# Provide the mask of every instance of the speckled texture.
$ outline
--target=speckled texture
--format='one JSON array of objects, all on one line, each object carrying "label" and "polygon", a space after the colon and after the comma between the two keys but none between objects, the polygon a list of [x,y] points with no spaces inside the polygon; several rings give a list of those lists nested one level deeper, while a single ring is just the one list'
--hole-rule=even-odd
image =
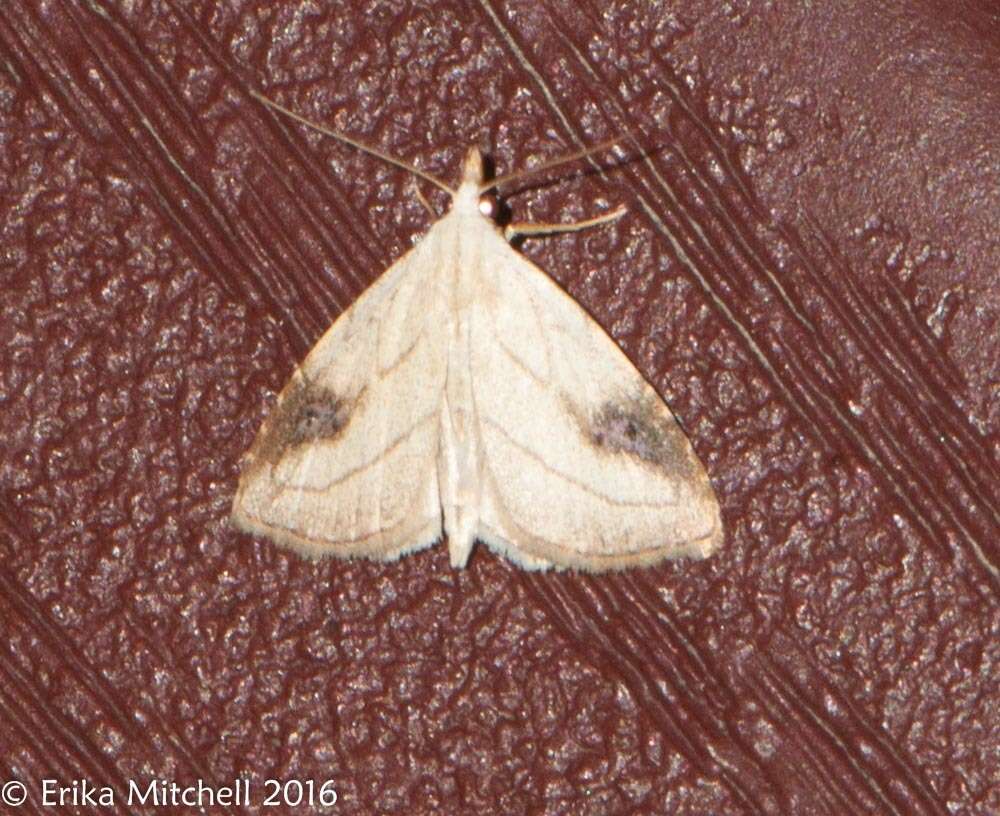
[{"label": "speckled texture", "polygon": [[[994,2],[616,2],[547,1],[301,4],[129,3],[8,3],[0,17],[0,778],[24,780],[30,799],[17,813],[52,813],[39,797],[42,778],[115,787],[118,801],[100,813],[163,812],[126,803],[128,782],[252,779],[256,804],[209,812],[258,812],[265,779],[335,780],[338,813],[561,814],[983,814],[1000,812],[1000,319],[1000,84],[1000,22]],[[543,175],[508,200],[516,219],[573,218],[624,202],[630,214],[611,228],[524,243],[524,250],[597,317],[668,399],[707,466],[723,506],[727,542],[715,558],[610,576],[527,575],[479,548],[465,573],[449,569],[443,546],[391,565],[306,561],[226,525],[239,464],[276,392],[324,329],[427,225],[405,174],[276,117],[248,97],[249,87],[450,179],[468,143],[489,149],[501,173],[628,130],[647,155],[604,173],[611,160]]]}]

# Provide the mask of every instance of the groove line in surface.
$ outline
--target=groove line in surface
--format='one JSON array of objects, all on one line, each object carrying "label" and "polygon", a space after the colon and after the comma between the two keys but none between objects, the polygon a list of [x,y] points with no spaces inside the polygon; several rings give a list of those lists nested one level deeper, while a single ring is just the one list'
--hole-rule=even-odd
[{"label": "groove line in surface", "polygon": [[[876,455],[876,451],[869,447],[865,450],[869,457],[875,464],[884,477],[888,477],[890,483],[896,486],[897,491],[904,492],[900,484],[892,475],[892,468],[888,465],[881,455]],[[917,524],[924,526],[924,531],[932,538],[937,538],[934,530],[937,526],[934,519],[925,517],[919,509],[911,503],[908,509],[915,519]],[[853,423],[851,418],[846,416],[841,412],[837,410],[837,406],[828,406],[832,411],[845,426],[844,431],[854,437],[855,441],[861,441],[863,434],[862,430],[853,428]],[[555,95],[547,87],[543,89],[543,95],[551,102]],[[568,120],[562,115],[563,124],[568,127]],[[802,368],[803,373],[811,375],[807,368]],[[557,116],[561,116],[561,112],[557,108],[554,112]],[[534,76],[538,76],[538,72],[533,70],[529,72]],[[848,794],[849,792],[840,789],[839,794]],[[767,366],[774,376],[775,371],[771,366]],[[715,298],[716,302],[721,302],[721,298]],[[663,233],[669,233],[669,230],[665,228]],[[831,359],[828,354],[825,356],[828,361]],[[782,385],[779,379],[778,385],[780,389]],[[786,297],[790,297],[789,293],[785,292]],[[668,240],[672,237],[667,234]],[[570,127],[568,132],[573,132]],[[709,294],[712,294],[710,286]],[[742,327],[737,326],[738,330]],[[572,619],[576,620],[575,615]],[[817,406],[823,403],[819,402]],[[795,308],[793,311],[798,312]],[[787,389],[784,390],[789,393]]]},{"label": "groove line in surface", "polygon": [[[384,256],[372,250],[379,245],[368,221],[360,221],[349,206],[346,192],[330,181],[333,176],[317,163],[315,158],[300,148],[300,141],[288,136],[292,131],[277,124],[279,119],[269,119],[282,134],[296,159],[301,172],[297,176],[297,182],[317,191],[317,199],[325,205],[336,204],[337,228],[331,232],[339,236],[346,231],[349,238],[343,250],[337,252],[337,257],[342,260],[341,272],[351,273],[358,255],[366,257],[365,268],[381,270],[388,266]],[[202,27],[191,20],[187,9],[172,0],[168,0],[176,18],[184,24],[188,32],[201,46],[203,55],[222,72],[233,77],[242,88],[246,87],[240,65],[235,65],[221,52],[217,43],[209,39]],[[271,175],[283,183],[290,200],[297,202],[301,197],[301,188],[291,186],[276,166]],[[339,246],[323,223],[317,219],[315,223],[316,232],[322,236],[325,246],[335,249]],[[303,205],[299,214],[309,219],[313,219],[314,209]],[[352,277],[355,286],[365,287],[367,277]],[[263,151],[262,159],[270,160],[270,151]]]},{"label": "groove line in surface", "polygon": [[[85,117],[89,124],[80,126],[75,130],[87,144],[101,146],[104,140],[98,130],[105,129],[115,134],[122,149],[131,157],[130,165],[149,186],[156,204],[155,209],[166,223],[174,226],[173,234],[186,249],[191,258],[207,270],[242,267],[239,255],[218,255],[218,247],[210,241],[198,239],[198,234],[211,234],[211,230],[186,215],[184,210],[173,203],[180,198],[173,192],[158,167],[145,157],[146,151],[131,136],[115,114],[104,112],[100,124],[91,122],[92,116]],[[19,49],[8,36],[7,44],[37,67],[31,73],[33,84],[47,89],[52,98],[62,101],[58,111],[72,119],[82,123],[75,100],[86,99],[91,100],[90,110],[106,111],[109,102],[105,96],[99,94],[95,100],[86,88],[70,77],[65,70],[61,57],[53,56],[44,39],[34,38],[28,45],[22,41]],[[27,15],[29,6],[25,4],[16,4],[6,7],[11,14],[3,15],[7,23],[14,25],[20,24],[19,31],[23,32],[26,27],[36,32],[38,27],[32,26],[14,14]],[[229,291],[230,285],[227,278],[221,281],[224,291]],[[67,83],[70,92],[64,93],[59,78]],[[242,278],[251,274],[245,270]]]},{"label": "groove line in surface", "polygon": [[[801,414],[805,402],[816,416],[808,421],[809,433],[820,436],[833,432],[832,448],[842,449],[844,437],[838,442],[837,437],[845,434],[866,457],[883,483],[890,487],[891,493],[901,501],[916,524],[936,546],[948,538],[935,515],[929,515],[907,496],[905,484],[897,477],[893,465],[885,459],[886,452],[867,440],[871,435],[866,427],[855,427],[857,423],[826,395],[824,388],[815,384],[809,389],[801,387],[821,376],[814,366],[796,360],[793,355],[788,358],[797,363],[795,381],[786,384],[787,377],[778,374],[778,368],[770,363],[769,356],[757,343],[733,311],[725,305],[720,292],[704,277],[651,205],[633,184],[633,190],[653,222],[659,225],[659,229],[711,299],[717,304],[777,386],[786,396],[789,407]],[[976,537],[962,520],[957,508],[940,495],[940,491],[930,491],[925,494],[928,502],[938,505],[942,513],[961,533],[978,558],[978,562],[995,580],[998,576],[997,567],[988,560],[976,542]],[[546,85],[541,92],[553,107],[553,112],[576,141],[580,140],[568,117],[556,103],[554,92]],[[687,212],[687,208],[682,208],[688,221],[688,229],[701,236],[699,243],[708,248],[707,236]],[[504,31],[504,40],[512,43],[511,48],[519,48],[511,33],[506,31],[495,14],[488,10],[495,25]],[[750,259],[753,268],[762,269],[766,266],[745,240],[742,248],[754,252]],[[525,70],[533,77],[541,77],[519,49],[518,60],[531,66]],[[833,418],[840,432],[826,430],[827,423],[822,420],[824,413]],[[703,185],[697,166],[687,168]],[[831,371],[822,375],[828,382],[838,381]],[[714,251],[716,267],[723,268],[723,264]],[[763,272],[765,279],[773,277],[766,268]],[[801,312],[794,307],[793,317]],[[713,194],[711,189],[705,189],[706,193]],[[673,200],[680,203],[671,193]]]},{"label": "groove line in surface", "polygon": [[20,730],[44,734],[46,738],[36,757],[50,768],[66,768],[71,774],[63,779],[107,780],[102,784],[110,784],[121,791],[127,789],[127,783],[113,763],[109,761],[90,738],[84,736],[54,703],[52,699],[42,698],[29,678],[24,676],[13,660],[2,660],[0,664],[0,674],[5,680],[0,686],[0,699],[7,698],[13,703],[13,719],[3,724],[8,727],[15,722]]},{"label": "groove line in surface", "polygon": [[[57,774],[60,779],[99,778],[104,769],[95,769],[95,763],[89,754],[99,755],[98,751],[79,750],[75,740],[65,738],[72,735],[61,721],[57,721],[52,712],[52,700],[39,704],[36,696],[25,692],[23,688],[25,681],[13,667],[13,659],[0,661],[0,677],[4,678],[0,686],[0,720],[5,728],[17,733],[21,745],[26,746],[34,762],[44,768],[44,772]],[[40,740],[35,735],[45,735]],[[25,784],[30,780],[22,779]]]},{"label": "groove line in surface", "polygon": [[[618,634],[623,629],[631,635],[626,642],[636,657],[655,669],[653,674],[661,678],[675,678],[673,684],[681,693],[666,701],[667,705],[686,705],[691,710],[684,722],[700,722],[703,733],[709,735],[705,742],[714,759],[725,765],[721,749],[725,747],[727,757],[738,751],[740,761],[757,767],[760,776],[765,782],[758,795],[763,798],[771,792],[783,791],[781,772],[773,764],[762,758],[749,737],[731,725],[733,720],[747,720],[757,711],[766,709],[756,687],[733,687],[719,679],[720,668],[712,666],[700,652],[695,642],[665,614],[662,600],[654,594],[648,597],[638,575],[623,573],[615,576],[614,587],[594,581],[574,592],[567,588],[562,595],[568,605],[578,601],[578,607],[569,617],[574,620],[581,615],[597,621],[604,619],[600,610],[587,607],[595,595],[615,593],[614,600],[617,605],[614,616],[619,625],[612,642],[617,647],[623,643]],[[837,768],[827,769],[825,775],[837,780],[841,775]],[[700,697],[706,698],[696,707],[683,702]],[[709,725],[704,716],[706,710],[714,714],[714,720]]]},{"label": "groove line in surface", "polygon": [[884,734],[873,730],[864,717],[856,716],[850,703],[838,689],[834,690],[825,684],[824,693],[836,696],[838,705],[850,715],[853,727],[868,732],[867,742],[869,746],[877,745],[880,758],[887,764],[894,766],[893,783],[898,784],[901,778],[906,778],[905,790],[910,794],[917,793],[916,797],[910,795],[902,805],[893,800],[891,789],[887,790],[866,771],[866,767],[855,757],[861,751],[854,751],[839,735],[836,725],[819,716],[813,708],[804,702],[806,697],[788,676],[786,670],[770,661],[758,659],[754,663],[762,669],[755,679],[773,692],[764,699],[778,702],[801,721],[811,721],[832,743],[836,744],[849,763],[854,766],[858,775],[869,782],[868,786],[884,803],[902,816],[912,813],[910,808],[919,801],[922,813],[946,816],[948,809],[933,793],[924,779],[899,753]]},{"label": "groove line in surface", "polygon": [[[0,568],[0,603],[7,602],[12,614],[3,616],[9,620],[20,619],[50,653],[55,654],[72,670],[75,681],[107,721],[114,724],[119,731],[137,743],[147,744],[152,756],[160,756],[163,751],[150,743],[149,730],[136,722],[127,712],[125,704],[94,667],[84,658],[28,592],[4,570]],[[214,776],[209,768],[203,764],[193,749],[173,727],[163,719],[158,710],[153,710],[152,714],[158,726],[158,732],[174,750],[176,759],[187,766],[197,776],[215,785]],[[13,540],[24,540],[24,536],[15,530],[9,520],[4,517],[2,525]]]},{"label": "groove line in surface", "polygon": [[[692,177],[700,182],[700,192],[711,196],[720,211],[725,211],[725,206],[710,179],[706,179],[701,171],[699,165],[682,153],[686,166]],[[679,90],[669,83],[668,84],[674,99],[701,130],[710,140],[716,152],[716,158],[721,161],[725,159],[725,153],[709,128],[705,127],[685,103]],[[765,273],[774,285],[778,286],[786,303],[794,316],[802,321],[811,334],[815,334],[815,327],[794,304],[779,280],[770,273],[769,265],[759,258],[756,267]],[[562,38],[582,62],[583,66],[596,81],[600,79],[581,53],[568,40],[562,33]],[[744,198],[751,199],[747,202],[753,206],[752,195],[741,183],[739,188]],[[837,366],[829,354],[823,355],[831,369],[836,370]],[[667,182],[652,168],[662,186],[667,187]],[[731,226],[739,230],[739,219],[730,219]],[[799,254],[807,264],[809,260],[807,252],[800,251]],[[860,343],[864,347],[869,348],[878,343]],[[677,151],[683,151],[683,144],[678,143],[676,147]],[[751,252],[749,243],[744,239],[743,245]],[[674,196],[673,201],[675,206],[680,207],[679,201]],[[792,237],[782,230],[782,235],[788,240]],[[817,275],[817,280],[826,281],[825,277]],[[880,359],[878,355],[874,355],[876,362]],[[739,176],[733,180],[740,182]],[[844,323],[850,323],[849,317]],[[919,384],[919,378],[914,375]],[[564,29],[557,29],[561,33]],[[756,207],[751,208],[756,212]]]},{"label": "groove line in surface", "polygon": [[[222,256],[217,263],[227,263],[244,270],[241,280],[254,280],[257,266],[244,261],[247,246],[257,251],[257,262],[274,269],[281,268],[280,262],[260,255],[262,245],[246,240],[243,245],[236,245],[230,236],[242,235],[242,222],[233,223],[220,204],[214,201],[192,178],[179,158],[179,145],[167,143],[168,135],[172,130],[190,131],[191,121],[173,101],[173,96],[151,68],[140,43],[112,24],[112,14],[93,0],[89,8],[107,24],[88,27],[80,18],[83,13],[67,3],[66,10],[73,20],[78,35],[101,70],[101,76],[118,94],[114,97],[99,93],[95,106],[106,110],[116,102],[131,116],[119,121],[120,115],[105,115],[109,126],[118,136],[118,141],[132,157],[131,166],[145,179],[159,202],[159,208],[184,235],[186,245],[203,258],[208,247],[211,255]],[[314,336],[317,329],[301,325],[301,315],[296,314],[286,323],[304,337]],[[272,237],[274,244],[280,245],[287,239],[285,230],[277,230]],[[221,276],[216,273],[216,278],[228,292],[233,276]],[[159,127],[155,127],[145,112],[146,108],[157,114]],[[272,290],[259,285],[256,293],[267,298]],[[142,93],[144,87],[158,88],[160,94]],[[200,155],[207,155],[210,151],[204,139]],[[134,131],[146,132],[149,141],[142,140]],[[212,274],[218,266],[206,266],[204,270]],[[147,101],[147,106],[140,105],[138,98]],[[182,206],[186,201],[196,206]],[[126,84],[127,76],[133,85]]]},{"label": "groove line in surface", "polygon": [[[326,229],[312,208],[306,205],[300,191],[293,190],[287,182],[288,165],[278,166],[272,159],[272,150],[258,150],[254,156],[254,163],[264,161],[271,171],[270,177],[282,182],[287,194],[287,200],[295,209],[296,217],[293,223],[307,225],[328,253],[336,258],[340,269],[345,272],[355,291],[351,293],[327,292],[322,286],[315,289],[324,296],[332,295],[336,306],[342,311],[367,284],[364,279],[353,274],[355,264],[351,261],[359,254],[369,254],[377,266],[380,259],[370,252],[375,243],[369,229],[364,236],[353,230],[357,223],[349,218],[339,218],[338,223],[348,223],[352,231],[350,246],[345,247],[335,238],[343,233],[343,229]],[[208,62],[212,63],[242,86],[238,71],[219,53],[217,45],[206,36],[203,28],[192,23],[185,8],[171,3],[173,17],[200,46]],[[298,148],[296,141],[288,137],[289,130],[281,128],[290,152],[298,158],[303,178],[319,184],[318,180],[326,180],[329,174],[311,157]],[[290,240],[287,225],[279,224],[272,234],[290,247],[289,255],[298,259],[304,273],[300,278],[306,283],[316,276],[310,274],[310,262],[298,249],[298,244]],[[143,66],[149,61],[142,41],[128,35],[122,25],[116,21],[114,26],[120,39],[128,42],[128,47],[122,46],[117,50],[128,58],[130,50],[144,54]],[[334,201],[342,205],[345,198],[338,189],[329,184],[321,185],[331,194],[321,198],[325,205]],[[260,199],[255,187],[251,184],[248,189],[267,212],[274,212]],[[148,71],[150,81],[156,81],[160,76],[154,71]],[[280,258],[272,260],[273,268],[280,268]],[[113,13],[104,9],[104,15],[110,20]],[[211,150],[210,140],[206,140],[206,153]],[[333,283],[339,288],[344,281],[338,280]],[[267,121],[276,123],[280,120],[267,117]],[[169,87],[164,87],[165,95],[169,96]],[[208,203],[214,206],[210,199],[205,198]],[[99,1],[92,0],[92,6]]]},{"label": "groove line in surface", "polygon": [[[747,348],[770,375],[773,383],[784,395],[789,408],[800,414],[807,426],[814,429],[823,427],[819,422],[803,412],[803,407],[786,385],[747,329],[696,266],[678,240],[654,211],[644,196],[632,184],[632,192],[639,201],[647,215],[674,250],[676,255],[688,269],[710,301],[716,306],[730,324],[744,340]],[[531,64],[511,33],[502,23],[489,4],[488,0],[478,0],[484,9],[517,61],[536,82],[565,131],[573,136],[574,141],[579,144],[583,143],[569,119],[556,101],[553,93]],[[590,159],[591,166],[597,166]]]},{"label": "groove line in surface", "polygon": [[[785,368],[794,376],[786,377],[792,383],[787,386],[780,380],[784,394],[797,394],[810,404],[816,413],[810,430],[815,434],[822,434],[824,412],[819,408],[825,405],[826,411],[855,443],[856,448],[863,452],[887,485],[893,486],[892,493],[903,503],[914,522],[923,529],[928,540],[937,544],[943,537],[933,516],[928,516],[915,502],[911,501],[901,481],[895,474],[899,458],[878,444],[881,437],[870,434],[865,426],[860,426],[829,396],[827,389],[815,383],[820,373],[806,361],[799,359],[797,355],[789,354],[785,359]],[[953,505],[944,514],[965,534],[966,540],[977,554],[982,555],[982,550],[962,520],[962,516]],[[675,249],[697,278],[702,279],[693,261],[675,244]],[[670,231],[661,220],[658,213],[650,207],[646,211],[651,220],[660,224],[666,235]],[[948,504],[938,491],[926,490],[925,494],[931,502]],[[995,573],[996,569],[984,556],[979,562],[989,571]],[[777,368],[768,362],[766,368],[773,377],[778,377]],[[830,372],[824,372],[824,382],[833,382],[837,378]],[[742,331],[742,324],[736,324],[744,338],[749,338],[749,333]],[[726,313],[735,320],[735,312],[727,309]],[[915,474],[923,472],[911,467],[908,472]],[[760,360],[766,354],[761,350]],[[841,446],[833,442],[835,448]]]},{"label": "groove line in surface", "polygon": [[[757,255],[752,239],[745,235],[738,216],[724,220],[723,227],[728,223],[729,228],[726,232],[739,238],[739,245],[752,260],[752,264],[778,291],[782,301],[811,337],[823,337],[797,306],[778,278],[773,275],[766,259]],[[864,323],[839,307],[825,276],[817,272],[810,256],[786,229],[778,228],[778,232],[794,247],[806,268],[813,272],[814,279],[823,291],[828,305],[841,316],[842,323],[858,339],[858,346],[866,350],[881,348],[866,332]],[[998,568],[985,554],[975,536],[964,523],[960,505],[948,501],[925,482],[925,495],[932,501],[937,501],[945,507],[944,514],[962,532],[983,566],[997,578]],[[699,195],[711,197],[720,213],[727,213],[727,208],[711,179],[705,176],[698,164],[690,159],[679,140],[673,148],[683,159],[690,176],[698,185]],[[724,161],[726,154],[714,134],[685,103],[682,92],[669,81],[665,84],[671,92],[673,101],[679,105],[689,119],[705,134],[713,148],[717,160]],[[925,417],[920,400],[910,397],[912,388],[896,389],[897,402],[906,404],[909,411],[925,419],[923,430],[929,444],[934,444],[932,430],[936,425]],[[870,437],[870,433],[854,427],[857,423],[835,403],[828,400],[828,408],[842,426],[857,439],[862,435]],[[569,29],[557,26],[555,30],[594,79],[593,85],[605,85],[585,57],[568,39],[564,32]],[[688,208],[684,207],[672,192],[668,184],[650,161],[646,163],[664,191],[670,195],[675,209],[686,213]],[[924,401],[935,402],[919,369],[910,365],[908,369],[913,381],[922,388]],[[838,382],[836,374],[840,368],[827,349],[818,349],[829,367],[825,377],[831,382]],[[796,361],[796,375],[799,380],[815,379],[816,373],[811,365],[803,361]],[[920,519],[920,512],[914,503],[908,502],[908,508],[917,522],[933,537],[933,519]],[[866,355],[870,364],[885,375],[886,369],[881,354],[877,352]],[[741,182],[737,187],[753,213],[757,214],[756,204],[749,190]],[[949,458],[954,472],[961,473],[967,471],[962,465],[964,454]],[[882,462],[881,471],[890,484],[894,484],[893,469]],[[920,479],[924,474],[922,468],[910,467],[909,471]],[[864,449],[870,456],[875,449],[874,441]],[[612,101],[621,116],[626,114],[619,103]],[[690,222],[704,236],[696,220],[689,215]],[[971,449],[978,453],[982,447],[972,443]],[[905,493],[897,484],[897,491],[901,496]],[[966,427],[965,420],[961,417],[961,426]],[[876,456],[874,461],[879,462],[881,458]],[[737,174],[735,181],[742,181]],[[896,356],[901,361],[905,358]]]},{"label": "groove line in surface", "polygon": [[[102,25],[111,21],[107,10],[95,11],[102,19],[97,34],[88,34],[87,26],[78,19],[81,12],[70,9],[77,30],[108,83],[121,93],[119,99],[134,116],[136,125],[131,133],[119,122],[120,114],[105,114],[105,125],[116,134],[121,145],[132,158],[132,165],[151,186],[159,209],[200,264],[208,271],[223,268],[243,268],[242,274],[225,276],[221,282],[226,290],[233,280],[258,280],[258,264],[273,271],[286,267],[285,258],[299,256],[301,266],[306,264],[293,246],[285,255],[257,254],[257,264],[242,262],[248,247],[253,250],[263,248],[257,241],[248,240],[237,246],[227,236],[244,234],[241,225],[230,224],[224,212],[186,172],[184,165],[165,142],[161,133],[140,110],[134,95],[122,85],[109,60],[118,56],[140,73],[141,84],[158,87],[155,71],[150,77],[146,60],[132,60],[128,48],[117,42],[109,42]],[[329,321],[326,314],[318,315],[313,329],[300,324],[302,311],[298,310],[282,323],[283,330],[294,329],[299,335],[292,341],[294,346],[307,348]],[[354,266],[346,261],[347,253],[336,251],[337,241],[330,242],[330,235],[340,233],[332,230],[324,234],[324,245],[342,258],[340,268],[351,270]],[[303,271],[295,288],[309,290],[320,278],[311,271]],[[274,285],[262,280],[255,287],[256,295],[272,302]],[[188,121],[178,113],[159,110],[170,119],[170,126],[187,130]],[[195,207],[178,208],[173,202],[183,200],[185,190],[192,190]],[[271,228],[273,246],[281,246],[289,230]],[[68,99],[88,97],[83,86],[75,85]],[[108,102],[102,94],[91,105],[94,110],[106,109]],[[312,214],[309,208],[298,207],[302,222],[309,222]],[[105,51],[99,49],[92,38],[103,35]],[[29,51],[40,53],[46,49],[37,41]],[[97,141],[92,127],[79,129]],[[57,75],[57,71],[47,68],[42,70],[42,76]],[[146,133],[147,140],[137,141],[133,133]],[[289,200],[298,205],[302,196],[290,196]],[[317,298],[298,299],[308,304]],[[50,55],[56,62],[64,57]],[[288,276],[278,273],[276,279]]]},{"label": "groove line in surface", "polygon": [[[870,326],[870,338],[866,338],[862,347],[869,348],[880,347],[892,349],[890,360],[878,354],[869,355],[871,366],[879,371],[884,380],[893,382],[896,395],[912,390],[916,398],[909,400],[908,407],[922,419],[921,430],[925,441],[939,450],[948,461],[956,478],[981,506],[988,508],[996,518],[1000,518],[995,499],[988,490],[987,474],[995,471],[994,463],[985,454],[985,445],[971,433],[965,420],[956,421],[953,411],[953,401],[949,400],[942,410],[940,401],[934,398],[934,392],[947,392],[948,386],[940,380],[928,382],[917,373],[938,362],[925,350],[923,365],[911,363],[904,351],[918,345],[922,349],[923,343],[902,344],[898,332],[885,331],[883,325],[901,325],[898,320],[887,323],[883,316],[876,313],[869,300],[856,293],[853,286],[845,285],[839,289],[848,301],[849,309],[842,307],[837,298],[830,294],[827,299],[832,308],[842,314],[843,323],[849,322],[849,312],[854,311],[869,318],[861,324]],[[811,222],[822,248],[831,264],[843,270],[839,257],[819,225]],[[815,270],[814,278],[818,287],[828,289],[825,282],[828,277]],[[989,557],[981,549],[979,541],[973,541],[982,561],[989,562]],[[957,445],[934,439],[943,436],[945,440],[961,439]],[[890,362],[902,367],[904,371],[896,372]],[[909,336],[916,341],[920,336],[911,331]],[[993,484],[1000,487],[1000,479],[995,479]],[[850,281],[850,276],[844,273],[843,279]],[[807,257],[804,248],[799,256]],[[946,375],[944,380],[955,380]],[[994,540],[1000,543],[1000,534]],[[974,478],[981,473],[982,479]]]},{"label": "groove line in surface", "polygon": [[[710,734],[704,740],[705,730],[692,709],[676,697],[667,697],[650,677],[655,676],[663,683],[670,683],[670,673],[651,673],[645,655],[619,649],[617,639],[596,624],[593,610],[579,604],[580,589],[575,593],[576,599],[560,584],[548,582],[533,573],[523,573],[522,583],[533,597],[540,609],[546,610],[547,617],[575,649],[591,653],[592,664],[617,676],[639,703],[642,710],[652,718],[660,732],[668,737],[677,751],[708,777],[717,776],[733,798],[741,803],[747,813],[765,813],[766,809],[761,803],[762,796],[749,789],[750,777],[740,777],[714,757],[707,747],[718,734]],[[699,734],[692,734],[691,725],[699,721]],[[759,778],[767,778],[766,769],[757,767]],[[759,766],[753,757],[747,757],[751,764]]]}]

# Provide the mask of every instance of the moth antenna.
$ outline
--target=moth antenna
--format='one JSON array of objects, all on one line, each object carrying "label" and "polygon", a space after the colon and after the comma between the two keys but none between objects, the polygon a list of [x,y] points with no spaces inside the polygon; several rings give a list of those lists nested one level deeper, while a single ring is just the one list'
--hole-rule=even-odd
[{"label": "moth antenna", "polygon": [[346,135],[313,122],[259,93],[253,89],[249,89],[250,95],[267,106],[325,135],[329,136],[393,165],[409,172],[433,184],[454,197],[456,191],[437,178],[404,161],[395,158],[377,149]]},{"label": "moth antenna", "polygon": [[478,191],[482,193],[497,187],[502,184],[549,169],[555,166],[571,162],[602,151],[618,143],[629,134],[625,133],[595,145],[580,150],[570,154],[555,158],[533,167],[505,174],[483,183]]}]

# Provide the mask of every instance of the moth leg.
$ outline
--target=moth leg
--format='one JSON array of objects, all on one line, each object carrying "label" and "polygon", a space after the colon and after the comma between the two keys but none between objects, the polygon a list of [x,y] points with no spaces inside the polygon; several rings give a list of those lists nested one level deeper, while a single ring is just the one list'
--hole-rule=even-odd
[{"label": "moth leg", "polygon": [[628,210],[623,204],[611,212],[582,221],[566,223],[514,223],[507,225],[504,231],[505,238],[509,241],[516,236],[522,236],[544,234],[549,234],[578,231],[603,224],[620,218]]},{"label": "moth leg", "polygon": [[415,180],[411,182],[413,191],[420,202],[433,220],[437,220],[439,216],[429,202],[421,192]]}]

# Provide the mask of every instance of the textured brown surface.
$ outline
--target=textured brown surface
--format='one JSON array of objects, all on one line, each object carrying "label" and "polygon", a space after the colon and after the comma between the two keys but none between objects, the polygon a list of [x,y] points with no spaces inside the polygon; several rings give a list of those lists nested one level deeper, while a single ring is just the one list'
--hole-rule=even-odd
[{"label": "textured brown surface", "polygon": [[[118,787],[119,802],[101,813],[156,812],[123,804],[128,779],[222,782],[273,777],[336,782],[339,813],[987,814],[1000,812],[1000,521],[1000,246],[1000,16],[995,2],[579,2],[575,0],[311,4],[113,3],[4,3],[0,33],[0,777],[25,780],[32,797],[17,813],[48,813],[36,795],[42,777]],[[501,172],[631,128],[650,157],[604,174],[556,173],[510,200],[516,218],[571,218],[623,201],[631,213],[611,229],[526,243],[524,250],[593,312],[670,401],[707,466],[722,502],[728,539],[716,558],[611,576],[526,575],[480,548],[464,573],[450,570],[443,546],[392,565],[307,562],[226,526],[238,465],[275,393],[323,329],[428,223],[403,174],[277,118],[247,97],[249,86],[450,179],[468,143],[489,148]]]}]

